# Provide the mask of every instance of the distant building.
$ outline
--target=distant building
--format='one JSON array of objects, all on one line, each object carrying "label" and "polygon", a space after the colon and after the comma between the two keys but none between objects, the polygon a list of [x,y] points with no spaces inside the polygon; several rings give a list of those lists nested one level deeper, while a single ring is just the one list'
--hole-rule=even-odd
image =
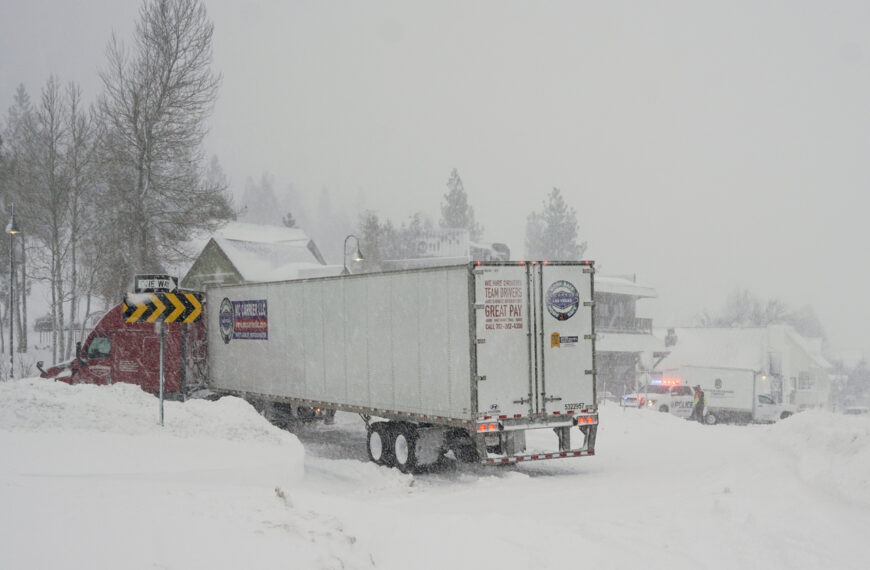
[{"label": "distant building", "polygon": [[797,405],[799,409],[815,407],[829,407],[831,391],[830,364],[822,355],[821,340],[802,337],[788,325],[778,324],[765,327],[730,328],[673,328],[676,339],[675,345],[670,347],[671,353],[658,364],[655,371],[660,372],[684,365],[751,369],[769,378],[771,395],[779,401]]},{"label": "distant building", "polygon": [[608,392],[620,396],[624,393],[634,391],[637,386],[646,384],[649,380],[649,375],[656,363],[667,355],[666,341],[653,335],[653,319],[639,316],[637,304],[639,300],[657,298],[657,293],[653,288],[637,284],[632,278],[596,275],[594,285],[594,318],[596,338],[596,362],[597,388],[599,393]]},{"label": "distant building", "polygon": [[470,232],[466,229],[441,228],[422,231],[416,240],[412,257],[404,259],[388,259],[381,262],[380,269],[387,271],[468,263],[470,261],[508,261],[510,257],[510,248],[504,243],[479,243],[470,241]]},{"label": "distant building", "polygon": [[250,282],[263,282],[339,274],[342,266],[328,266],[316,245],[301,229],[233,222],[220,229],[210,237],[190,268],[181,280],[181,288],[203,290],[207,284],[232,284]]}]

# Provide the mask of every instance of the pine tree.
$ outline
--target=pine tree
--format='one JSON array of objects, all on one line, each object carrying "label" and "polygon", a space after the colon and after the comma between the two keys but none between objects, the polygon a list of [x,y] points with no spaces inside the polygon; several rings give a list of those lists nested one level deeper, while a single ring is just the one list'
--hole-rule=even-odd
[{"label": "pine tree", "polygon": [[578,225],[576,212],[573,207],[569,207],[562,196],[560,190],[554,187],[543,204],[542,212],[533,212],[527,217],[526,236],[526,257],[530,259],[549,260],[581,260],[587,247],[587,242],[578,242]]},{"label": "pine tree", "polygon": [[274,176],[269,173],[262,173],[259,182],[255,182],[252,178],[248,177],[246,181],[242,201],[244,205],[244,212],[241,216],[242,221],[258,224],[276,225],[281,222],[280,207],[274,190],[275,184]]},{"label": "pine tree", "polygon": [[482,235],[482,226],[476,222],[473,209],[468,203],[467,195],[457,169],[454,168],[447,183],[449,191],[443,196],[445,201],[441,206],[441,219],[439,223],[441,228],[462,229],[468,229],[470,241],[478,241]]},{"label": "pine tree", "polygon": [[359,247],[365,258],[363,265],[363,271],[379,271],[383,260],[392,258],[393,246],[395,239],[395,231],[389,219],[382,223],[375,211],[367,210],[360,215],[356,235],[359,240]]}]

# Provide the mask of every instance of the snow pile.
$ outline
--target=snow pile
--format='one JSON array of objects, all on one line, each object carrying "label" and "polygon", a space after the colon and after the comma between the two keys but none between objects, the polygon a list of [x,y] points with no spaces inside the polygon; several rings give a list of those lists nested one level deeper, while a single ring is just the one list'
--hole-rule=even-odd
[{"label": "snow pile", "polygon": [[0,568],[210,568],[282,568],[294,561],[306,568],[368,567],[369,555],[354,548],[355,538],[346,534],[334,517],[296,506],[295,496],[304,474],[304,451],[296,436],[269,425],[248,403],[235,398],[165,403],[165,427],[158,426],[158,400],[134,386],[122,384],[111,386],[67,385],[38,378],[0,383],[0,505]]},{"label": "snow pile", "polygon": [[805,411],[771,427],[766,438],[771,445],[784,449],[793,456],[797,464],[797,473],[807,483],[825,492],[837,495],[849,501],[854,501],[870,508],[870,417],[838,415],[819,411]]},{"label": "snow pile", "polygon": [[0,429],[34,431],[57,430],[83,430],[132,435],[161,434],[187,438],[208,436],[214,439],[296,445],[301,453],[301,447],[292,435],[265,422],[246,401],[228,396],[214,403],[196,399],[186,402],[164,401],[164,427],[159,426],[159,402],[157,398],[144,392],[137,386],[121,383],[110,386],[75,385],[38,379],[26,379],[17,381],[0,383]]},{"label": "snow pile", "polygon": [[[626,569],[834,568],[863,570],[868,567],[862,547],[870,520],[870,419],[807,411],[774,425],[704,425],[654,411],[603,406],[595,456],[497,467],[446,463],[444,469],[414,476],[370,463],[366,458],[364,422],[354,414],[338,414],[334,426],[311,425],[291,435],[271,427],[244,402],[234,399],[166,404],[165,427],[157,426],[157,400],[130,386],[69,386],[40,379],[0,384],[0,568],[177,569],[379,568],[383,569],[497,567],[557,568],[578,558],[585,566]],[[529,435],[529,442],[554,435],[550,429]]]}]

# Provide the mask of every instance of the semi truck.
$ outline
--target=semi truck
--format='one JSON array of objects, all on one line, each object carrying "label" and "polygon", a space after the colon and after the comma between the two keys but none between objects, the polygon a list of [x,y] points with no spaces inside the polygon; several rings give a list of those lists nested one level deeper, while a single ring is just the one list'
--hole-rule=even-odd
[{"label": "semi truck", "polygon": [[[276,282],[208,286],[204,294],[202,322],[186,324],[164,323],[167,348],[164,355],[165,394],[181,398],[203,393],[243,397],[275,423],[331,417],[337,411],[357,413],[365,420],[367,453],[372,461],[410,473],[440,461],[449,454],[462,461],[498,464],[594,455],[598,421],[595,392],[593,297],[594,262],[476,262],[447,266]],[[130,382],[156,394],[159,335],[155,323],[128,323],[124,318],[126,307],[122,304],[110,310],[81,345],[75,359],[43,371],[43,376],[63,381],[97,383]]]},{"label": "semi truck", "polygon": [[689,386],[699,386],[703,389],[706,402],[704,420],[707,424],[712,425],[722,422],[745,423],[772,423],[792,415],[796,410],[794,406],[777,402],[774,397],[772,388],[773,378],[752,369],[683,365],[678,368],[664,370],[663,378]]}]

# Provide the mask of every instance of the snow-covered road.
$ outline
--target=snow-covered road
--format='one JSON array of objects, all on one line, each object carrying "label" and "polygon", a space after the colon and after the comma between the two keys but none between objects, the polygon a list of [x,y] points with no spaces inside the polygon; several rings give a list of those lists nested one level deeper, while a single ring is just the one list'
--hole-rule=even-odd
[{"label": "snow-covered road", "polygon": [[36,380],[0,383],[0,568],[437,568],[499,567],[516,568],[555,568],[578,565],[605,568],[868,568],[863,541],[870,524],[870,418],[807,412],[773,426],[704,426],[646,410],[603,406],[596,456],[497,468],[453,464],[437,472],[411,476],[366,462],[362,420],[340,413],[336,425],[305,428],[296,437],[269,426],[242,401],[167,403],[165,428],[156,425],[156,401],[132,386],[69,386]]}]

